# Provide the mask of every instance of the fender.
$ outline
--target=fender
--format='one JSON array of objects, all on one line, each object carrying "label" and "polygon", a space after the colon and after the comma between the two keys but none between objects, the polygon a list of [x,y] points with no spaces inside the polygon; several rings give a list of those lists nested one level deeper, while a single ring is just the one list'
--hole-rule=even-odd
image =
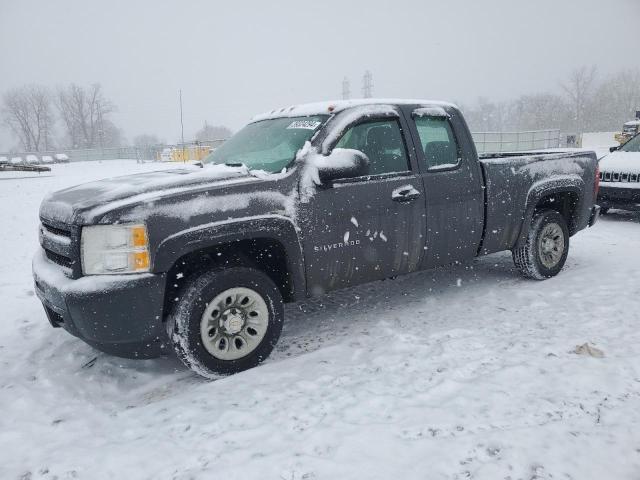
[{"label": "fender", "polygon": [[[515,246],[522,246],[526,240],[528,229],[533,217],[535,209],[541,199],[547,196],[560,193],[573,193],[577,196],[578,200],[575,212],[579,212],[583,199],[585,184],[582,178],[578,175],[562,175],[534,183],[528,192],[524,210],[523,221],[518,238]],[[572,225],[575,219],[571,218],[568,223],[569,230],[573,232]]]},{"label": "fender", "polygon": [[161,242],[156,251],[153,264],[155,272],[167,272],[179,258],[187,254],[203,249],[237,241],[261,238],[273,239],[282,244],[285,250],[287,267],[291,277],[294,299],[298,300],[306,297],[305,273],[302,249],[296,227],[290,218],[279,215],[260,215],[204,224],[175,233]]}]

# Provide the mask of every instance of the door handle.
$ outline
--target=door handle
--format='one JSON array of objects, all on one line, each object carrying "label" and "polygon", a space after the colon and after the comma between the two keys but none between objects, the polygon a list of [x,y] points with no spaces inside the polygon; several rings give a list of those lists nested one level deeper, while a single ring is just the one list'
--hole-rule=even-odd
[{"label": "door handle", "polygon": [[397,188],[393,190],[392,195],[392,200],[403,203],[412,201],[420,197],[420,192],[411,185],[406,185]]}]

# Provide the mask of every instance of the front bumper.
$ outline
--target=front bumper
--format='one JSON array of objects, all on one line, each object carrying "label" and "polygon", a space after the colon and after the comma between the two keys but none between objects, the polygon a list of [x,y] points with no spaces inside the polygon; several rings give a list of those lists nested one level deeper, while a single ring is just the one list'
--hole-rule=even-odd
[{"label": "front bumper", "polygon": [[617,183],[615,187],[609,186],[601,183],[598,198],[598,204],[603,208],[610,208],[636,211],[640,210],[640,185],[627,186],[621,183]]},{"label": "front bumper", "polygon": [[74,280],[65,276],[61,268],[47,259],[41,249],[33,258],[33,272],[36,294],[42,303],[50,323],[55,327],[60,327],[89,344],[107,353],[129,358],[151,358],[162,354],[167,338],[163,322],[163,310],[165,279],[165,274],[102,275],[84,277]]}]

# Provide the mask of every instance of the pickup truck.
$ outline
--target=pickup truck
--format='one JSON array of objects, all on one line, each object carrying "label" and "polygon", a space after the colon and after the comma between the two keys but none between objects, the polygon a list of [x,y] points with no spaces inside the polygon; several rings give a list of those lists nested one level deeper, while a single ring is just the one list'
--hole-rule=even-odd
[{"label": "pickup truck", "polygon": [[421,100],[370,100],[329,102],[287,107],[258,116],[215,151],[198,167],[140,174],[87,183],[48,195],[40,208],[40,249],[32,260],[36,292],[53,327],[62,327],[101,351],[127,357],[153,357],[173,349],[186,365],[204,377],[234,373],[257,365],[270,354],[280,335],[283,323],[283,304],[341,289],[510,249],[516,266],[527,277],[540,280],[558,275],[567,258],[570,237],[596,221],[600,209],[595,203],[598,186],[597,159],[593,152],[506,154],[479,157],[462,113],[453,104]]}]

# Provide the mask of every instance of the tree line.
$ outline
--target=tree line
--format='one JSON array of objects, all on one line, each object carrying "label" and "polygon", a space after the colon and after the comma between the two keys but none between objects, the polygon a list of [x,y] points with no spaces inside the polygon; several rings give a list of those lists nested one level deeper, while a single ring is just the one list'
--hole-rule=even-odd
[{"label": "tree line", "polygon": [[[19,143],[19,147],[27,152],[44,152],[59,147],[73,149],[118,147],[124,143],[122,132],[113,122],[112,115],[116,110],[115,104],[106,97],[99,83],[83,86],[72,83],[66,86],[53,89],[34,84],[10,89],[3,94],[0,110],[1,121],[13,134]],[[205,124],[196,134],[196,141],[204,142],[228,138],[232,133],[227,127]],[[132,144],[139,148],[157,147],[165,143],[154,134],[142,134],[133,138]]]},{"label": "tree line", "polygon": [[472,131],[517,131],[530,130],[557,129],[565,133],[580,133],[594,131],[617,131],[621,129],[624,122],[634,119],[637,110],[640,110],[640,69],[626,69],[607,76],[601,76],[596,67],[583,66],[572,71],[568,77],[560,85],[559,91],[525,95],[510,101],[500,102],[493,102],[485,98],[479,98],[475,107],[463,108]]},{"label": "tree line", "polygon": [[[121,142],[121,132],[113,123],[111,115],[115,110],[114,104],[106,98],[99,82],[84,87],[73,83],[55,90],[39,85],[27,85],[11,89],[4,93],[2,99],[2,121],[15,136],[24,150],[37,152],[50,150],[57,146],[72,148],[89,148],[119,146]],[[62,127],[62,136],[56,135],[58,121]]]}]

